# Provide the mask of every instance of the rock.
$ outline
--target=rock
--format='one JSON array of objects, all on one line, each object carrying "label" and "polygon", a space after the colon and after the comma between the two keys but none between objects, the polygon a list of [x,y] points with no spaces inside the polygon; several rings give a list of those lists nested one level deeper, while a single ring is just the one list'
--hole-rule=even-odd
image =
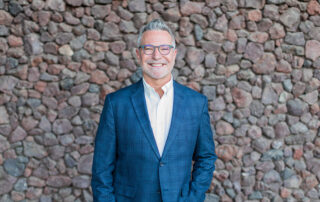
[{"label": "rock", "polygon": [[15,184],[13,188],[14,188],[15,191],[23,192],[23,191],[27,190],[28,186],[27,183],[27,179],[25,178],[19,178]]},{"label": "rock", "polygon": [[219,17],[216,22],[214,28],[219,31],[226,32],[228,28],[228,21],[225,15],[223,15]]},{"label": "rock", "polygon": [[284,179],[284,183],[283,181],[285,187],[294,189],[295,188],[299,188],[302,180],[301,179],[299,176],[295,175],[294,175],[289,178],[285,180]]},{"label": "rock", "polygon": [[272,87],[268,85],[268,87],[267,85],[263,91],[262,98],[262,103],[266,105],[271,104],[277,104],[278,100],[278,96],[276,92],[274,91]]},{"label": "rock", "polygon": [[246,24],[245,23],[245,17],[241,15],[239,15],[232,17],[232,18],[229,24],[229,28],[235,30],[241,29],[245,28]]},{"label": "rock", "polygon": [[190,66],[197,65],[201,64],[203,61],[205,56],[203,51],[201,49],[197,49],[193,47],[192,47],[190,48],[189,48],[187,52],[187,56],[186,60],[187,62]]},{"label": "rock", "polygon": [[73,127],[72,126],[69,120],[67,119],[57,119],[53,124],[53,132],[58,135],[67,133],[71,131]]},{"label": "rock", "polygon": [[59,118],[66,119],[70,120],[73,116],[74,117],[78,112],[80,110],[75,107],[71,106],[67,106],[65,107],[60,109],[59,112]]},{"label": "rock", "polygon": [[163,11],[162,17],[163,15],[164,20],[174,22],[178,22],[180,20],[181,16],[180,11],[179,13],[179,9],[178,7],[175,7],[167,9],[164,13]]},{"label": "rock", "polygon": [[26,35],[24,39],[25,43],[25,51],[30,55],[38,55],[42,53],[43,53],[43,45],[39,40],[39,39],[38,35],[32,33],[27,35]]},{"label": "rock", "polygon": [[189,1],[184,3],[183,3],[180,8],[180,11],[182,15],[187,16],[194,14],[201,13],[203,6],[204,8],[205,3],[199,2],[193,2]]},{"label": "rock", "polygon": [[71,88],[71,91],[72,95],[80,95],[86,93],[89,88],[90,84],[89,86],[89,83],[83,83],[81,84],[80,84]]},{"label": "rock", "polygon": [[[2,179],[0,181],[0,195],[3,195],[10,192],[12,188],[12,183],[9,182],[9,181]],[[9,201],[9,199],[4,199],[3,198],[4,197],[0,198],[2,201],[2,198],[4,202],[5,201]]]},{"label": "rock", "polygon": [[196,24],[194,27],[194,31],[195,35],[197,41],[200,41],[203,37],[203,31],[200,26]]},{"label": "rock", "polygon": [[63,45],[65,46],[61,46],[58,50],[61,55],[70,56],[72,56],[74,52],[73,51],[69,45]]},{"label": "rock", "polygon": [[103,32],[101,38],[103,40],[111,41],[118,40],[122,37],[120,37],[120,32],[119,28],[116,24],[112,23],[105,23],[104,27],[103,28]]},{"label": "rock", "polygon": [[45,181],[37,177],[31,176],[30,178],[29,176],[27,183],[28,181],[28,185],[36,187],[44,187],[46,185]]},{"label": "rock", "polygon": [[94,83],[101,84],[103,84],[109,81],[109,79],[106,75],[104,71],[99,70],[95,70],[95,71],[91,73],[91,76],[90,81]]},{"label": "rock", "polygon": [[128,7],[131,12],[145,12],[146,10],[146,6],[145,1],[133,0],[132,0],[128,3]]},{"label": "rock", "polygon": [[279,10],[278,6],[270,4],[268,5],[269,4],[265,5],[263,13],[264,18],[265,17],[267,17],[273,20],[278,20],[279,18]]},{"label": "rock", "polygon": [[259,139],[255,139],[252,143],[252,148],[259,152],[260,153],[264,153],[269,150],[270,146],[270,142],[266,141],[266,139],[262,138],[257,138]]},{"label": "rock", "polygon": [[6,26],[2,25],[0,25],[0,36],[8,36],[9,34],[9,30]]},{"label": "rock", "polygon": [[282,150],[272,149],[273,150],[268,150],[268,151],[264,153],[261,159],[263,161],[278,160],[284,159],[283,158],[284,155]]},{"label": "rock", "polygon": [[46,2],[46,6],[50,8],[51,10],[59,12],[64,12],[66,7],[65,4],[66,3],[62,0],[47,0]]},{"label": "rock", "polygon": [[300,96],[304,101],[311,105],[315,104],[318,100],[318,91],[316,90],[314,91],[313,91],[309,93],[308,93],[305,95]]},{"label": "rock", "polygon": [[289,73],[292,71],[291,65],[286,61],[282,59],[281,59],[278,64],[277,63],[276,69],[278,72]]},{"label": "rock", "polygon": [[[48,148],[48,152],[50,156],[51,159],[56,160],[60,159],[61,158],[66,154],[64,154],[65,152],[65,147],[63,146],[57,145],[53,145],[55,146],[52,146]],[[60,137],[59,139],[61,139]]]},{"label": "rock", "polygon": [[11,159],[6,159],[4,162],[4,168],[6,172],[10,175],[17,177],[21,176],[22,175],[23,175],[25,169],[25,165],[18,160],[19,159],[15,159],[9,158]]},{"label": "rock", "polygon": [[76,7],[81,6],[83,2],[83,0],[66,0],[66,3],[69,5]]},{"label": "rock", "polygon": [[74,37],[72,33],[59,32],[56,37],[56,41],[59,45],[63,45],[69,43]]},{"label": "rock", "polygon": [[313,61],[317,61],[316,60],[320,55],[320,42],[316,40],[311,40],[307,41],[305,49],[306,49],[306,57],[313,60]]},{"label": "rock", "polygon": [[90,177],[89,177],[85,175],[80,175],[82,176],[77,176],[72,179],[72,185],[77,188],[84,189],[88,188],[90,185],[90,181],[91,183]]},{"label": "rock", "polygon": [[216,57],[215,55],[210,53],[211,54],[207,54],[205,57],[205,66],[208,68],[215,68],[217,63],[216,61]]},{"label": "rock", "polygon": [[275,68],[277,64],[275,56],[271,53],[264,53],[260,59],[254,61],[256,62],[253,66],[253,71],[258,74],[269,74],[274,71]]},{"label": "rock", "polygon": [[294,134],[305,134],[308,130],[307,126],[304,124],[300,122],[293,124],[290,128],[291,133]]},{"label": "rock", "polygon": [[202,92],[208,99],[209,100],[214,100],[216,96],[216,87],[214,86],[205,86],[202,88]]},{"label": "rock", "polygon": [[251,102],[252,102],[252,98],[251,94],[241,89],[237,88],[233,88],[231,92],[233,100],[237,106],[237,107],[242,108],[244,108],[250,106]]},{"label": "rock", "polygon": [[279,39],[285,37],[286,34],[284,28],[281,24],[277,23],[273,23],[275,24],[269,29],[269,34],[270,32],[271,39]]},{"label": "rock", "polygon": [[280,122],[276,124],[275,127],[275,132],[276,138],[283,138],[290,135],[290,131],[288,125],[287,126],[286,122]]},{"label": "rock", "polygon": [[114,54],[120,54],[124,52],[126,48],[126,46],[125,42],[121,41],[116,41],[111,43],[110,42],[109,46],[111,50]]},{"label": "rock", "polygon": [[304,46],[305,44],[305,40],[303,32],[287,32],[285,39],[285,43],[286,42],[293,45]]},{"label": "rock", "polygon": [[71,185],[72,183],[72,181],[70,177],[66,176],[49,176],[49,177],[46,182],[46,184],[52,187],[60,188],[63,187],[67,187]]},{"label": "rock", "polygon": [[288,112],[290,115],[296,116],[300,116],[305,112],[309,109],[308,108],[307,104],[303,102],[299,99],[293,99],[295,100],[290,100],[287,102],[287,106]]},{"label": "rock", "polygon": [[238,150],[235,146],[231,145],[219,145],[219,147],[218,145],[216,149],[216,153],[218,157],[218,158],[226,162],[231,160],[236,156],[238,151],[236,150]]},{"label": "rock", "polygon": [[263,56],[263,47],[262,45],[258,43],[251,42],[247,44],[245,51],[244,57],[251,60],[251,61],[256,62],[258,61],[261,56]]},{"label": "rock", "polygon": [[9,13],[4,10],[0,10],[0,25],[3,25],[10,26],[13,20],[13,18]]},{"label": "rock", "polygon": [[255,191],[249,195],[248,199],[251,200],[259,200],[263,199],[263,196],[261,192],[259,191]]},{"label": "rock", "polygon": [[320,5],[316,0],[312,0],[308,3],[307,10],[310,15],[313,15],[320,14]]},{"label": "rock", "polygon": [[231,124],[230,124],[227,122],[223,121],[219,121],[216,125],[216,133],[219,135],[229,135],[233,134],[234,130],[234,129]]},{"label": "rock", "polygon": [[11,143],[23,140],[27,135],[26,131],[22,128],[19,125],[12,133],[10,137],[10,141]]},{"label": "rock", "polygon": [[265,4],[265,0],[245,0],[245,7],[250,8],[261,9],[263,8]]},{"label": "rock", "polygon": [[294,7],[290,8],[286,11],[280,16],[280,21],[286,26],[291,29],[292,29],[298,26],[300,22],[300,10],[297,8]]},{"label": "rock", "polygon": [[45,158],[43,157],[47,156],[47,153],[45,149],[42,145],[37,144],[34,142],[27,141],[23,141],[24,153],[25,156],[30,157],[34,157],[40,159]]},{"label": "rock", "polygon": [[265,183],[269,184],[273,183],[277,183],[281,182],[280,174],[276,171],[274,170],[272,170],[268,172],[264,175],[263,180]]},{"label": "rock", "polygon": [[119,27],[122,32],[129,33],[137,33],[137,29],[135,27],[133,22],[131,21],[129,21],[121,20],[119,26]]},{"label": "rock", "polygon": [[99,102],[99,95],[94,93],[87,93],[83,95],[82,98],[82,104],[85,106],[93,106],[98,104]]},{"label": "rock", "polygon": [[1,135],[0,136],[0,151],[1,153],[5,151],[10,148],[10,144],[9,143],[6,139],[6,138]]},{"label": "rock", "polygon": [[92,166],[93,154],[87,154],[89,155],[84,155],[80,157],[78,164],[78,166],[77,167],[79,172],[85,174],[91,174],[92,171],[91,170]]},{"label": "rock", "polygon": [[[7,111],[5,107],[4,106],[0,106],[0,124],[8,124],[10,123],[8,113],[7,115]],[[1,81],[0,83],[0,91],[1,89]]]}]

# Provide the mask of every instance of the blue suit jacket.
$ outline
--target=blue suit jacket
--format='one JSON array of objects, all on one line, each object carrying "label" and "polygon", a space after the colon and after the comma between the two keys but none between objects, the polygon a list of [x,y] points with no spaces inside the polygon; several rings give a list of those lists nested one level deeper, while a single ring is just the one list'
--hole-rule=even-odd
[{"label": "blue suit jacket", "polygon": [[[139,82],[110,94],[106,97],[95,141],[95,147],[92,172],[92,189],[95,202],[116,202],[176,202],[185,201],[196,202],[204,200],[206,191],[210,185],[215,167],[214,163],[216,159],[215,149],[208,111],[208,102],[206,97],[174,81],[174,99],[171,125],[162,157],[160,157],[151,126],[148,115],[144,92],[143,83],[141,79]],[[195,161],[192,167],[192,160]]]}]

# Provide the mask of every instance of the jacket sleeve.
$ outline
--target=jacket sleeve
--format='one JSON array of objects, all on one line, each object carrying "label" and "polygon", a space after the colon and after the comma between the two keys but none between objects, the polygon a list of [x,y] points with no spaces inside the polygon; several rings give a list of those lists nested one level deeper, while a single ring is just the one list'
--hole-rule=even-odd
[{"label": "jacket sleeve", "polygon": [[215,147],[213,139],[213,131],[211,130],[209,113],[208,112],[208,102],[206,97],[204,102],[201,116],[199,133],[198,134],[195,151],[193,157],[194,162],[192,174],[192,179],[190,187],[189,200],[191,202],[203,202],[205,199],[205,193],[208,189],[211,183],[213,175],[213,171],[215,170],[215,162],[217,158],[215,151]]},{"label": "jacket sleeve", "polygon": [[113,185],[113,172],[115,167],[116,147],[116,138],[114,118],[113,110],[109,95],[105,99],[103,110],[100,119],[100,121],[95,140],[95,145],[93,161],[92,170],[92,177],[91,184],[93,193],[93,197],[95,202],[115,202],[114,190]]}]

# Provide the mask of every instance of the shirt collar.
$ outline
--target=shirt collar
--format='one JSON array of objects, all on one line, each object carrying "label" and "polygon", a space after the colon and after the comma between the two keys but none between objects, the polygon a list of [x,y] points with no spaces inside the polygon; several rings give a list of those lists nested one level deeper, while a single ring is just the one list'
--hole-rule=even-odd
[{"label": "shirt collar", "polygon": [[[147,96],[150,96],[151,93],[155,93],[157,94],[153,87],[148,84],[143,77],[143,83],[145,92]],[[169,90],[173,89],[173,77],[171,74],[171,78],[169,82],[168,82],[163,86],[161,88],[164,92],[164,94],[166,94],[170,91]]]}]

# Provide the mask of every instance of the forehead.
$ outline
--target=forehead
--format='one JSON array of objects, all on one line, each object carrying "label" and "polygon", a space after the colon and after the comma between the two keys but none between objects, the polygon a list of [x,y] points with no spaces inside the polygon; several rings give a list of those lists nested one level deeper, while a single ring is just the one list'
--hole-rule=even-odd
[{"label": "forehead", "polygon": [[155,45],[168,44],[172,44],[172,38],[170,34],[166,31],[160,30],[149,30],[145,32],[144,32],[142,36],[141,43],[142,45],[149,44]]}]

